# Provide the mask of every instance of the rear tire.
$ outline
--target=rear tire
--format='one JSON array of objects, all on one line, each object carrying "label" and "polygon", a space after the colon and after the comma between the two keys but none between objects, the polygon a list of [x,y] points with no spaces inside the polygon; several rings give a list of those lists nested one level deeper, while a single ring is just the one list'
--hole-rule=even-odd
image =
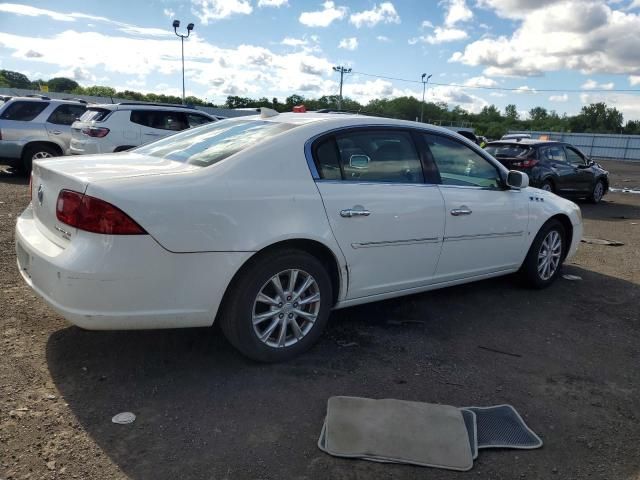
[{"label": "rear tire", "polygon": [[327,323],[332,305],[332,285],[328,272],[317,258],[303,251],[288,249],[269,253],[252,261],[229,286],[219,318],[221,328],[231,344],[248,358],[262,362],[276,362],[288,360],[308,350],[320,337]]},{"label": "rear tire", "polygon": [[599,203],[604,195],[605,189],[605,185],[602,180],[598,180],[594,186],[591,194],[588,198],[589,202],[595,204]]},{"label": "rear tire", "polygon": [[562,224],[557,220],[551,219],[541,227],[532,244],[520,270],[520,273],[527,285],[536,289],[542,289],[547,287],[553,283],[560,274],[567,247],[566,242],[566,233]]},{"label": "rear tire", "polygon": [[20,170],[27,174],[31,172],[33,160],[43,159],[60,156],[60,152],[53,147],[45,144],[36,144],[25,147],[22,157],[22,162],[20,166]]}]

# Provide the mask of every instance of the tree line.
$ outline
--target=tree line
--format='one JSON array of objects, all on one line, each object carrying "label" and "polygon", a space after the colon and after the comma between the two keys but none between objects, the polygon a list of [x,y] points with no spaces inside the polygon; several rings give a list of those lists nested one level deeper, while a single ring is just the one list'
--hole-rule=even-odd
[{"label": "tree line", "polygon": [[[601,102],[583,106],[579,114],[571,116],[541,107],[536,107],[529,110],[527,119],[521,119],[515,104],[508,104],[503,112],[494,105],[485,106],[479,113],[472,113],[459,106],[451,107],[443,102],[426,102],[424,106],[423,118],[429,123],[473,126],[476,134],[498,139],[509,130],[533,130],[565,132],[622,134],[640,134],[640,120],[630,120],[624,123],[623,115],[620,111]],[[129,100],[181,104],[181,96],[138,92],[129,90],[119,91],[107,86],[94,86],[82,87],[74,80],[63,77],[32,81],[22,73],[0,69],[0,87],[6,87],[39,90],[45,84],[50,91],[81,95],[124,98]],[[338,95],[327,95],[313,99],[294,94],[281,101],[277,98],[269,99],[265,97],[255,99],[238,96],[228,96],[224,104],[217,105],[194,96],[186,97],[185,102],[190,105],[226,108],[246,108],[269,107],[281,112],[290,111],[297,105],[305,105],[306,110],[337,109]],[[391,99],[373,99],[364,105],[350,98],[343,98],[341,109],[345,110],[414,121],[421,116],[422,101],[410,95]]]}]

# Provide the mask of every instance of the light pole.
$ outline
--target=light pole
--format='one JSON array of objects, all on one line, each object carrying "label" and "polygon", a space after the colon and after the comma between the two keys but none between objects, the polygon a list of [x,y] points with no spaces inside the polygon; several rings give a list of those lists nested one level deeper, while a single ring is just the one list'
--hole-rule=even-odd
[{"label": "light pole", "polygon": [[[421,77],[421,79],[423,86],[422,103],[421,108],[420,121],[422,124],[423,120],[423,116],[425,100],[425,94],[426,86],[429,80],[432,76],[431,74],[427,76],[427,74],[423,73]],[[426,76],[426,81],[425,79]]]},{"label": "light pole", "polygon": [[176,29],[180,27],[180,20],[174,20],[172,26],[173,24],[174,31],[177,36],[181,38],[182,54],[182,103],[185,104],[185,89],[184,66],[184,39],[189,37],[190,34],[194,27],[194,23],[189,23],[187,27],[187,35],[179,34]]},{"label": "light pole", "polygon": [[343,66],[335,66],[334,65],[333,70],[340,73],[340,86],[338,104],[338,110],[341,110],[342,102],[342,94],[343,80],[344,74],[346,74],[351,73],[352,69],[350,68],[346,68]]}]

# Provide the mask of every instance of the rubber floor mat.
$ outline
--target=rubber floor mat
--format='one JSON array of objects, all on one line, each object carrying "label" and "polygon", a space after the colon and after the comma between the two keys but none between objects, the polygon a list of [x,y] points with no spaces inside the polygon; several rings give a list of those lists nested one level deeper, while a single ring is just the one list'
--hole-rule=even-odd
[{"label": "rubber floor mat", "polygon": [[387,399],[376,400],[354,397],[331,397],[328,402],[326,419],[318,443],[319,448],[334,456],[357,458],[382,462],[403,463],[464,471],[473,468],[473,458],[469,437],[462,410],[449,406]]},{"label": "rubber floor mat", "polygon": [[472,411],[467,409],[461,408],[461,410],[469,438],[469,442],[472,454],[472,458],[475,460],[478,456],[477,433],[476,414]]},{"label": "rubber floor mat", "polygon": [[500,405],[489,407],[465,407],[460,410],[473,412],[476,416],[477,449],[493,448],[534,449],[542,446],[543,442],[526,424],[522,418],[514,408],[510,405]]}]

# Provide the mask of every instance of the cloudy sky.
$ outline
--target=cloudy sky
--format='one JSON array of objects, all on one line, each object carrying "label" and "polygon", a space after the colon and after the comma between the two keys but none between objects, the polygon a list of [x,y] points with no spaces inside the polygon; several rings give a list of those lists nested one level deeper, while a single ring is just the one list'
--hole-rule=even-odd
[{"label": "cloudy sky", "polygon": [[475,112],[492,103],[501,108],[513,102],[523,113],[535,105],[573,114],[584,104],[602,100],[622,110],[626,119],[640,119],[640,0],[326,0],[122,0],[97,1],[45,0],[16,3],[0,3],[0,68],[21,71],[33,79],[67,75],[83,85],[97,84],[147,92],[181,94],[180,43],[170,26],[174,18],[197,26],[185,44],[187,93],[221,104],[227,95],[284,98],[293,93],[309,97],[338,93],[338,76],[331,67],[344,64],[354,71],[346,77],[343,93],[364,103],[372,98],[422,94],[421,73],[433,74],[426,94],[429,101],[443,101]]}]

